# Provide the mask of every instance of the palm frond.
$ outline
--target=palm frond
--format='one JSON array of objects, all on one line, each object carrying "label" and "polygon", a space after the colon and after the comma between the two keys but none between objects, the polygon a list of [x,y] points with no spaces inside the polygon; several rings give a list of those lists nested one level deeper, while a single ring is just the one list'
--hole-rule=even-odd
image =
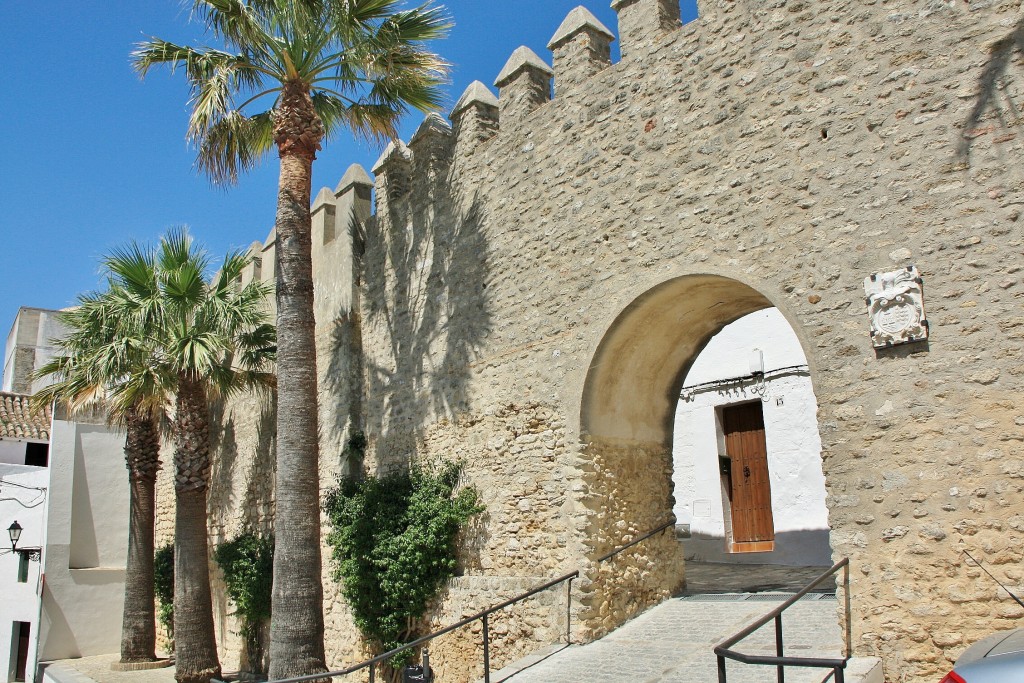
[{"label": "palm frond", "polygon": [[377,32],[379,40],[386,35],[391,42],[408,44],[417,43],[444,38],[452,27],[453,23],[443,7],[427,3],[411,10],[396,12],[387,17],[381,24]]},{"label": "palm frond", "polygon": [[208,47],[200,48],[179,45],[157,38],[152,38],[136,44],[136,48],[130,55],[133,66],[144,78],[153,66],[164,65],[169,67],[173,73],[180,68],[184,70],[195,95],[206,81],[219,71],[226,71],[232,74],[238,86],[257,87],[265,76],[255,64],[243,54],[234,54]]},{"label": "palm frond", "polygon": [[400,0],[349,0],[345,2],[332,3],[332,25],[342,41],[347,43],[355,34],[366,30],[396,11],[401,5]]},{"label": "palm frond", "polygon": [[398,136],[398,116],[393,108],[385,104],[376,104],[344,101],[341,97],[322,91],[315,91],[312,97],[314,106],[324,125],[327,139],[330,140],[345,132],[354,133],[359,137],[374,141],[386,141]]},{"label": "palm frond", "polygon": [[225,118],[236,112],[235,101],[235,93],[263,89],[263,93],[275,92],[276,88],[263,88],[264,76],[243,58],[234,58],[229,60],[213,60],[204,66],[202,77],[193,81],[192,113],[190,117],[187,135],[189,140],[195,144],[200,144],[207,130]]},{"label": "palm frond", "polygon": [[165,236],[161,237],[156,256],[156,265],[159,271],[165,276],[183,268],[187,268],[205,273],[209,267],[209,257],[203,249],[195,247],[194,242],[186,227],[182,226],[170,230]]},{"label": "palm frond", "polygon": [[251,51],[262,51],[266,45],[272,42],[272,37],[266,31],[266,3],[247,3],[242,0],[195,0],[193,4],[193,14],[210,29],[215,36],[224,40],[226,44],[236,49]]},{"label": "palm frond", "polygon": [[130,55],[132,66],[144,78],[153,66],[162,65],[168,65],[173,73],[178,67],[186,65],[190,58],[194,58],[196,52],[192,47],[182,46],[155,37],[148,40],[137,43]]},{"label": "palm frond", "polygon": [[128,291],[140,296],[152,296],[155,292],[157,285],[153,263],[153,252],[134,241],[125,246],[116,248],[104,258],[102,262],[109,275]]},{"label": "palm frond", "polygon": [[185,71],[193,92],[187,138],[197,147],[197,168],[217,184],[234,184],[240,173],[250,170],[274,147],[273,120],[269,112],[247,117],[246,109],[260,99],[278,92],[286,85],[298,83],[309,89],[328,139],[347,129],[359,136],[383,141],[395,135],[397,119],[410,110],[432,111],[444,104],[441,86],[446,82],[449,65],[423,44],[445,36],[452,24],[444,8],[429,1],[405,11],[400,0],[192,0],[193,13],[227,49],[184,46],[155,38],[139,44],[132,56],[136,69],[144,75],[153,65],[162,64]]},{"label": "palm frond", "polygon": [[273,125],[270,111],[251,116],[245,116],[237,111],[233,111],[209,127],[202,137],[197,158],[197,167],[217,185],[229,185],[237,183],[239,173],[249,171],[260,163],[273,148]]}]

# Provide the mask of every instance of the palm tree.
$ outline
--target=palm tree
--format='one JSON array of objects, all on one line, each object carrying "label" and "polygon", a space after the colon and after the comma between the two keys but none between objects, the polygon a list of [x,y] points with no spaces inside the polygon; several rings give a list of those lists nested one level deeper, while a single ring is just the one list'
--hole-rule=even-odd
[{"label": "palm tree", "polygon": [[[276,219],[277,326],[279,331],[274,582],[270,653],[272,679],[325,672],[320,536],[317,380],[311,251],[310,199],[312,162],[323,141],[344,130],[374,138],[395,137],[397,119],[410,109],[429,111],[440,105],[447,64],[423,46],[424,41],[442,37],[450,26],[441,8],[427,4],[401,11],[401,0],[194,0],[194,10],[225,49],[193,48],[154,38],[139,45],[133,54],[134,66],[143,75],[160,63],[184,70],[194,93],[187,137],[198,146],[197,166],[217,184],[230,184],[275,149],[281,158]],[[272,101],[268,111],[245,113],[260,101]]]},{"label": "palm tree", "polygon": [[34,400],[37,405],[48,405],[58,401],[65,405],[71,415],[79,414],[93,407],[106,406],[108,422],[123,427],[126,434],[124,450],[130,485],[130,515],[121,647],[121,663],[155,661],[154,542],[155,483],[160,464],[159,455],[160,442],[157,421],[163,407],[163,393],[155,383],[147,362],[150,352],[145,334],[118,332],[118,325],[128,320],[113,312],[100,295],[90,294],[78,296],[78,306],[61,314],[61,320],[68,330],[67,336],[54,341],[60,353],[35,373],[35,379],[54,378],[53,383],[36,393]]},{"label": "palm tree", "polygon": [[114,252],[103,262],[109,274],[109,288],[100,298],[123,322],[116,324],[116,334],[140,334],[127,345],[148,350],[147,371],[174,407],[171,431],[175,448],[175,571],[174,626],[176,650],[176,679],[183,683],[206,683],[220,674],[215,638],[210,588],[206,498],[209,467],[209,427],[210,399],[227,397],[249,387],[269,387],[274,383],[271,368],[275,343],[273,326],[266,321],[266,300],[270,288],[256,281],[240,288],[239,279],[251,258],[237,251],[226,256],[211,284],[207,283],[211,262],[205,253],[195,248],[186,231],[170,231],[155,250],[134,244]]},{"label": "palm tree", "polygon": [[266,300],[270,288],[256,281],[240,288],[238,283],[251,258],[237,251],[227,255],[211,284],[206,284],[211,262],[205,253],[196,249],[186,231],[171,231],[154,251],[134,245],[116,252],[105,261],[111,276],[110,298],[139,328],[149,330],[156,349],[150,362],[174,401],[173,434],[176,496],[174,629],[177,655],[176,678],[181,683],[205,683],[220,674],[213,624],[209,574],[209,556],[206,500],[209,466],[209,425],[210,401],[250,387],[270,387],[274,379],[269,370],[274,350],[274,328],[266,320]]}]

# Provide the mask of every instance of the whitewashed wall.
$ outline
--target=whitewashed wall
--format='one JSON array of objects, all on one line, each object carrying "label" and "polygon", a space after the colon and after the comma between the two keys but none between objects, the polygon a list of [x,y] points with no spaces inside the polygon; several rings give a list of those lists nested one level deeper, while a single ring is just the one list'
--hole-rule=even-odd
[{"label": "whitewashed wall", "polygon": [[45,565],[47,589],[43,598],[40,632],[39,659],[43,661],[119,652],[128,530],[129,488],[123,453],[123,435],[100,424],[73,423],[55,419],[51,430],[50,477],[51,501],[48,514]]},{"label": "whitewashed wall", "polygon": [[[805,365],[806,361],[798,340],[784,317],[774,308],[753,313],[729,325],[711,340],[689,371],[675,417],[673,475],[677,524],[689,524],[691,537],[683,541],[687,558],[713,562],[759,563],[793,565],[827,565],[831,563],[824,479],[821,466],[821,445],[817,427],[817,405],[807,371],[795,371],[765,380],[762,397],[750,381],[718,387],[696,387],[708,382],[749,376],[752,349],[762,350],[766,374],[780,368]],[[716,407],[761,399],[764,415],[775,533],[775,551],[758,553],[727,553],[725,510],[729,503],[723,491],[718,465],[720,434]]]}]

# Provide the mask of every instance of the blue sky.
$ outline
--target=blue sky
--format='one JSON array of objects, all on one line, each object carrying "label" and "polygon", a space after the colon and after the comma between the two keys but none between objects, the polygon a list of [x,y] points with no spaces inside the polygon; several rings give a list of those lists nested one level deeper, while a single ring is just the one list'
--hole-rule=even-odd
[{"label": "blue sky", "polygon": [[[185,142],[188,90],[182,76],[153,71],[143,83],[130,68],[128,55],[134,43],[152,35],[187,44],[204,42],[201,26],[189,23],[189,10],[181,0],[111,1],[8,2],[0,26],[0,42],[4,47],[4,87],[0,102],[0,128],[5,134],[0,153],[0,330],[4,339],[19,306],[61,308],[72,304],[77,293],[100,287],[99,257],[129,240],[152,241],[172,226],[184,225],[216,255],[266,237],[273,224],[278,162],[273,158],[228,190],[214,188],[193,170],[194,152]],[[581,0],[452,0],[444,3],[455,23],[450,36],[433,47],[453,65],[448,93],[449,108],[473,79],[490,85],[515,47],[526,44],[550,64],[546,45],[565,16]],[[326,147],[314,165],[313,196],[321,186],[334,186],[350,163],[360,163],[369,170],[381,149],[341,137]],[[615,33],[616,17],[605,0],[583,3]],[[404,140],[423,118],[419,114],[402,123]],[[683,0],[684,20],[696,16],[693,0]]]}]

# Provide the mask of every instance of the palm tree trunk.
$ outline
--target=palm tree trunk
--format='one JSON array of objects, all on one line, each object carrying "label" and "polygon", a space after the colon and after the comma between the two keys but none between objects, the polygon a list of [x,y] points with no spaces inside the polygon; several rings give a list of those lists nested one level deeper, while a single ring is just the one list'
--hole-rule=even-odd
[{"label": "palm tree trunk", "polygon": [[121,663],[153,661],[155,658],[154,533],[156,476],[160,466],[159,455],[159,437],[154,421],[146,412],[131,410],[126,416],[126,432],[125,454],[130,482],[130,520],[128,550],[126,565],[121,652]]},{"label": "palm tree trunk", "polygon": [[176,658],[176,682],[181,683],[208,683],[210,678],[221,676],[215,639],[210,582],[207,519],[207,482],[209,470],[209,410],[203,385],[183,375],[179,380],[173,429],[175,445],[176,492],[174,625]]},{"label": "palm tree trunk", "polygon": [[275,138],[280,154],[280,173],[276,225],[278,411],[277,416],[275,545],[270,646],[270,679],[274,680],[326,671],[324,647],[323,593],[321,578],[318,405],[311,249],[310,195],[312,165],[324,129],[314,110],[307,88],[297,84],[286,85],[275,118]]}]

